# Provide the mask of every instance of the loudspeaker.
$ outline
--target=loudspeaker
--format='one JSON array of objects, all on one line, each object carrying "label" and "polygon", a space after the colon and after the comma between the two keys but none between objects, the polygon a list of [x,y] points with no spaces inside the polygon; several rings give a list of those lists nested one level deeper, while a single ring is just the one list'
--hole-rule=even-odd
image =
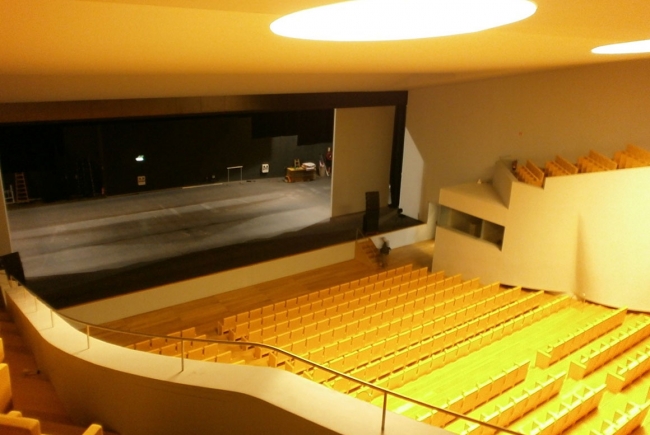
[{"label": "loudspeaker", "polygon": [[366,199],[366,211],[363,218],[363,232],[366,234],[375,234],[379,232],[379,191],[374,191],[365,193]]}]

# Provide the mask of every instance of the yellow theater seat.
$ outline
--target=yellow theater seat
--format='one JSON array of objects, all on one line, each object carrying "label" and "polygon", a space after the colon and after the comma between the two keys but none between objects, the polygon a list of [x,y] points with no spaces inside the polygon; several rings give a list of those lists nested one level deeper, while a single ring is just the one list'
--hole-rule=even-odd
[{"label": "yellow theater seat", "polygon": [[4,415],[0,415],[0,432],[4,435],[41,435],[40,427],[40,423],[38,420],[29,418]]},{"label": "yellow theater seat", "polygon": [[84,431],[82,435],[103,435],[103,430],[101,425],[95,424],[91,424],[86,431]]},{"label": "yellow theater seat", "polygon": [[9,369],[8,365],[4,363],[0,363],[0,412],[6,412],[10,410],[12,406],[12,390],[11,386]]},{"label": "yellow theater seat", "polygon": [[[8,414],[0,414],[0,434],[5,435],[46,435],[41,433],[40,423],[37,419],[22,417],[21,412],[13,411]],[[82,435],[103,435],[103,430],[101,425],[95,424],[91,424],[83,433]]]}]

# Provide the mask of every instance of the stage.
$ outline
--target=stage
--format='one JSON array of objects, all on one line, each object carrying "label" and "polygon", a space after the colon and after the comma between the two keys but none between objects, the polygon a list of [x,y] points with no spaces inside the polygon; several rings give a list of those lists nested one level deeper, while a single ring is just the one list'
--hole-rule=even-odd
[{"label": "stage", "polygon": [[[281,178],[207,185],[122,196],[45,204],[11,205],[9,211],[13,251],[19,251],[24,267],[28,286],[55,308],[62,308],[238,267],[244,266],[354,240],[362,226],[363,212],[330,219],[331,178],[317,176],[315,182],[285,183]],[[382,208],[380,218],[380,233],[422,224],[417,220],[399,215],[395,209]]]}]

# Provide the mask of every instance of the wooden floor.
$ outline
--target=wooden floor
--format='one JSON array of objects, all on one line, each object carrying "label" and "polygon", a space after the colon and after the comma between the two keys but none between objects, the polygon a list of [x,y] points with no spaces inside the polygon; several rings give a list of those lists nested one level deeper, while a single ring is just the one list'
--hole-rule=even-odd
[{"label": "wooden floor", "polygon": [[[216,338],[216,325],[218,320],[231,315],[277,302],[373,274],[382,269],[357,255],[357,259],[267,282],[239,289],[194,301],[107,323],[101,326],[123,330],[155,334],[166,334],[195,326],[197,333]],[[434,247],[434,242],[430,240],[394,249],[388,255],[387,268],[393,268],[412,263],[414,268],[431,267]],[[140,341],[132,336],[98,332],[93,335],[114,343],[122,345]]]}]

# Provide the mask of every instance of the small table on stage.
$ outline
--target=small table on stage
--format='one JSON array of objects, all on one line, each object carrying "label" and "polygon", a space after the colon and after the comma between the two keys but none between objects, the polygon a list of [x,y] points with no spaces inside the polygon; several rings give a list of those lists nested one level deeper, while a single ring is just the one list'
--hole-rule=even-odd
[{"label": "small table on stage", "polygon": [[314,181],[316,170],[308,170],[304,168],[300,167],[294,168],[289,167],[286,168],[285,179],[288,182],[293,182]]}]

